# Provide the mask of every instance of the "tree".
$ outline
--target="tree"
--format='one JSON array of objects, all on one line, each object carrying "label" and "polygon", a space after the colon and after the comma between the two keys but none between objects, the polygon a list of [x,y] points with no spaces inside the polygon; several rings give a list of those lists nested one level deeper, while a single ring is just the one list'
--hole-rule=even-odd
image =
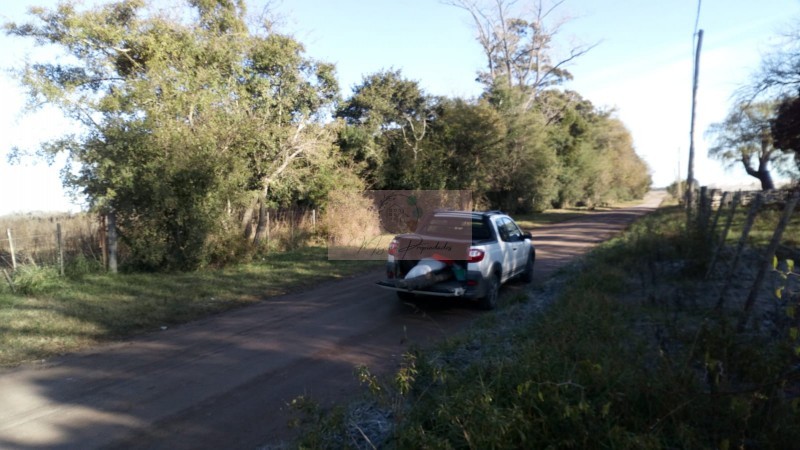
[{"label": "tree", "polygon": [[715,140],[709,151],[709,156],[717,159],[730,167],[741,163],[747,174],[756,178],[760,181],[763,190],[774,189],[774,184],[770,170],[771,163],[780,168],[785,162],[785,157],[773,144],[773,140],[770,129],[770,124],[775,116],[776,106],[774,102],[761,102],[757,103],[741,103],[736,105],[723,122],[711,125],[706,133]]},{"label": "tree", "polygon": [[558,192],[553,201],[553,206],[564,207],[578,204],[595,205],[606,202],[639,198],[649,189],[651,181],[646,163],[636,154],[630,133],[621,122],[613,116],[613,111],[598,110],[592,103],[573,91],[548,90],[541,94],[538,105],[547,104],[542,109],[548,111],[547,146],[555,149],[558,160],[557,188]]},{"label": "tree", "polygon": [[775,49],[763,55],[760,67],[754,75],[754,79],[752,83],[742,89],[740,95],[747,101],[760,97],[766,96],[774,98],[779,97],[796,96],[800,89],[800,28],[796,28],[785,34],[783,43],[775,47]]},{"label": "tree", "polygon": [[487,63],[486,70],[479,73],[478,79],[490,89],[500,86],[507,88],[515,87],[525,92],[525,97],[521,107],[529,108],[542,90],[570,79],[572,75],[564,68],[567,64],[586,53],[597,45],[581,45],[570,48],[567,56],[560,58],[556,57],[553,47],[555,38],[567,20],[563,19],[552,21],[552,16],[565,0],[559,0],[551,3],[535,0],[527,3],[527,9],[514,8],[516,1],[510,0],[448,0],[447,3],[467,11],[473,19],[477,33],[477,39],[483,50]]},{"label": "tree", "polygon": [[800,133],[796,132],[800,124],[800,102],[798,95],[800,91],[800,28],[795,27],[784,34],[783,42],[770,51],[763,55],[760,66],[754,74],[752,82],[739,90],[739,95],[742,103],[749,103],[761,99],[778,102],[777,112],[773,118],[771,129],[775,147],[794,155],[797,169],[800,169]]},{"label": "tree", "polygon": [[558,192],[558,174],[560,170],[556,149],[547,143],[548,133],[548,119],[538,108],[528,109],[521,107],[527,97],[523,91],[515,88],[499,88],[492,91],[486,100],[498,111],[505,125],[506,131],[503,143],[503,161],[497,168],[495,186],[489,197],[491,205],[512,212],[541,211],[551,207]]},{"label": "tree", "polygon": [[66,172],[65,183],[86,196],[93,210],[116,212],[120,234],[131,250],[134,261],[143,267],[190,269],[209,261],[209,238],[231,227],[228,205],[244,203],[252,192],[260,192],[262,212],[273,188],[279,185],[300,166],[326,165],[334,135],[319,119],[338,94],[332,66],[304,58],[302,45],[290,37],[272,32],[268,22],[253,33],[247,27],[243,0],[189,0],[186,9],[175,15],[150,7],[145,0],[121,0],[79,12],[71,1],[59,3],[55,10],[31,8],[32,22],[25,24],[5,23],[6,32],[63,50],[68,57],[27,65],[18,72],[22,83],[28,89],[31,105],[53,104],[83,125],[84,133],[64,137],[43,146],[47,153],[65,152],[74,166]]},{"label": "tree", "polygon": [[439,188],[432,185],[431,180],[425,181],[420,178],[423,174],[416,169],[423,166],[425,144],[429,138],[429,126],[434,119],[435,99],[423,92],[416,81],[405,79],[400,70],[378,72],[363,77],[362,83],[354,88],[352,96],[341,104],[336,112],[336,117],[344,119],[347,127],[340,136],[340,146],[362,165],[362,172],[370,185],[386,189],[396,189]]},{"label": "tree", "polygon": [[427,168],[444,180],[446,189],[471,190],[476,204],[487,205],[487,194],[498,188],[502,174],[508,163],[504,150],[505,138],[507,132],[504,120],[496,110],[485,101],[472,102],[460,99],[447,99],[441,101],[437,106],[436,120],[431,125],[431,153],[437,159],[427,161]]},{"label": "tree", "polygon": [[794,153],[795,161],[798,169],[800,169],[800,97],[787,97],[781,101],[778,107],[777,114],[771,124],[771,131],[774,141],[774,146],[788,153]]},{"label": "tree", "polygon": [[597,183],[595,188],[598,201],[626,201],[641,198],[649,191],[652,183],[648,167],[645,161],[636,154],[631,133],[620,120],[609,115],[602,114],[595,128],[594,135],[594,148],[600,155],[605,165],[599,170],[604,178],[603,183]]}]

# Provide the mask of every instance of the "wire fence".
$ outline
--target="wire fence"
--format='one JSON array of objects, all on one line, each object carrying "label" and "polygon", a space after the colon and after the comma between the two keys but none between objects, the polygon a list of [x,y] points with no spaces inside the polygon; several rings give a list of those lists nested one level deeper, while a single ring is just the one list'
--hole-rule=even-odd
[{"label": "wire fence", "polygon": [[[781,307],[793,307],[798,300],[797,273],[795,262],[800,263],[800,217],[795,214],[800,196],[800,190],[789,190],[724,192],[701,189],[698,201],[694,206],[697,230],[710,246],[711,253],[706,275],[706,279],[717,278],[721,283],[715,309],[720,310],[733,301],[730,294],[734,285],[742,283],[740,266],[747,264],[755,265],[747,296],[741,305],[742,313],[738,325],[739,331],[744,330],[758,299],[776,297]],[[729,244],[729,236],[734,220],[740,220],[741,233],[733,245]],[[767,235],[756,236],[753,232],[756,221],[762,221],[761,229],[773,230]],[[756,251],[749,261],[744,262],[747,250]]]},{"label": "wire fence", "polygon": [[92,259],[98,259],[100,254],[100,244],[98,240],[100,223],[87,215],[77,214],[75,215],[37,216],[17,216],[0,220],[0,267],[13,270],[19,265],[54,266],[63,272],[64,261],[75,259],[79,256]]},{"label": "wire fence", "polygon": [[[101,267],[108,267],[107,223],[105,216],[85,214],[61,214],[49,216],[35,215],[22,215],[0,218],[0,269],[12,272],[22,265],[31,265],[43,267],[55,267],[62,273],[77,261]],[[265,250],[284,251],[302,246],[318,233],[318,210],[311,208],[267,209],[262,238],[258,243],[254,239],[259,217],[254,217],[247,223],[242,222],[241,239],[251,245],[256,245]],[[127,253],[123,245],[118,255],[120,264],[124,264]]]}]

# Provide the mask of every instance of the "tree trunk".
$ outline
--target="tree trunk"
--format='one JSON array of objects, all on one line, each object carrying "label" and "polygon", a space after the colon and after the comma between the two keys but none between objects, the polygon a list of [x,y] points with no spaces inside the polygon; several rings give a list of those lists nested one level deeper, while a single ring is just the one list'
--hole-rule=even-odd
[{"label": "tree trunk", "polygon": [[762,185],[762,190],[771,190],[775,189],[773,181],[768,168],[769,164],[769,158],[771,153],[769,149],[771,146],[771,138],[769,134],[769,129],[765,128],[762,132],[761,152],[759,159],[759,179]]},{"label": "tree trunk", "polygon": [[117,265],[117,241],[116,218],[116,214],[112,211],[107,216],[107,237],[108,259],[108,271],[111,273],[116,274],[118,270]]},{"label": "tree trunk", "polygon": [[760,160],[758,169],[754,169],[747,158],[743,157],[742,160],[744,166],[747,174],[758,179],[761,184],[762,190],[770,190],[774,189],[774,183],[772,179],[771,174],[768,168],[768,161]]},{"label": "tree trunk", "polygon": [[256,230],[253,224],[253,217],[258,200],[258,196],[253,196],[253,197],[244,212],[242,220],[242,229],[246,238],[246,239],[250,241],[254,239]]},{"label": "tree trunk", "polygon": [[759,171],[758,177],[761,183],[762,190],[771,190],[775,189],[774,183],[770,173],[767,169],[763,171]]},{"label": "tree trunk", "polygon": [[259,212],[258,221],[256,229],[255,236],[253,240],[254,245],[259,245],[261,241],[265,238],[267,231],[267,207],[265,198],[261,198],[259,201]]}]

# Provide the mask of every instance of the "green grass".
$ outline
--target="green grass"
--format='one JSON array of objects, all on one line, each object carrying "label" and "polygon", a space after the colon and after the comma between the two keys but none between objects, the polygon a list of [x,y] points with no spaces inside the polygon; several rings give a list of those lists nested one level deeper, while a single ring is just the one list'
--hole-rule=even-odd
[{"label": "green grass", "polygon": [[[757,216],[752,230],[748,238],[748,244],[755,246],[766,246],[772,237],[776,226],[784,212],[773,209],[769,209],[762,212]],[[800,246],[800,212],[796,211],[791,220],[783,235],[783,239],[787,245]],[[737,210],[730,234],[727,238],[727,242],[731,244],[738,241],[741,235],[741,232],[747,217],[747,207],[740,207]],[[724,225],[724,221],[721,216],[719,228]],[[723,216],[726,218],[727,211],[723,209]]]},{"label": "green grass", "polygon": [[53,269],[43,268],[28,269],[33,280],[22,283],[24,277],[17,277],[17,290],[25,286],[27,295],[12,294],[4,280],[0,292],[0,366],[10,366],[84,348],[98,343],[189,321],[255,302],[323,281],[344,277],[381,266],[377,261],[328,261],[325,247],[309,247],[288,252],[272,254],[258,262],[217,270],[206,270],[189,273],[151,274],[123,274],[113,275],[87,274],[75,279],[58,277]]}]

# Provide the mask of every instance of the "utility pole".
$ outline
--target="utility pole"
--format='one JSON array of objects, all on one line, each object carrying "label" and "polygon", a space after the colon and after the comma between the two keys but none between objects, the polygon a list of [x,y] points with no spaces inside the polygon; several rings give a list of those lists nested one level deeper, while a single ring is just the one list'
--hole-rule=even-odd
[{"label": "utility pole", "polygon": [[686,193],[687,221],[687,229],[690,225],[692,214],[692,206],[694,194],[694,174],[695,132],[696,110],[696,101],[698,86],[699,71],[700,53],[702,44],[703,32],[701,28],[698,32],[697,48],[696,46],[694,68],[692,95],[691,122],[690,129],[690,138],[689,155]]},{"label": "utility pole", "polygon": [[680,203],[680,197],[685,195],[685,191],[683,186],[682,171],[681,153],[681,149],[682,148],[678,147],[677,152],[677,172],[675,193],[675,197]]}]

